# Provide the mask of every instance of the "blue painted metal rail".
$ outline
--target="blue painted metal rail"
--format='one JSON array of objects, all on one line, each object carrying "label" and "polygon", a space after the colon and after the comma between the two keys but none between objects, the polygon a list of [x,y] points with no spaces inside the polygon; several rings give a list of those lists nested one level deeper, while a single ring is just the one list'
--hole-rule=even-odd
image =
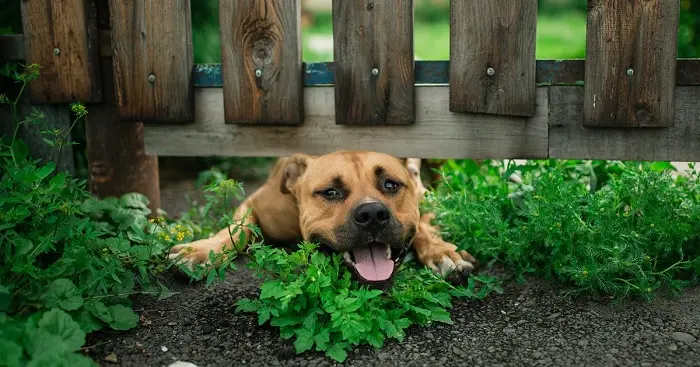
[{"label": "blue painted metal rail", "polygon": [[[585,70],[585,60],[536,60],[536,84],[541,85],[583,85]],[[449,61],[415,61],[415,84],[420,85],[447,85],[449,81]],[[334,82],[334,62],[303,63],[303,78],[305,87],[322,86],[331,86]],[[222,88],[221,64],[196,64],[194,71],[194,83],[197,88]],[[700,59],[679,59],[677,70],[677,85],[700,85]]]}]

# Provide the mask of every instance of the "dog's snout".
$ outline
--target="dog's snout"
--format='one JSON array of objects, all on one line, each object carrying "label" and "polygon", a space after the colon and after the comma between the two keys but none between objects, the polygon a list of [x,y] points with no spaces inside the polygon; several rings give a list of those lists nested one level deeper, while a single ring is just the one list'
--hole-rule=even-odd
[{"label": "dog's snout", "polygon": [[386,226],[390,219],[390,215],[389,208],[385,205],[379,202],[367,202],[369,203],[364,203],[357,206],[354,213],[354,222],[361,227],[368,230],[376,230]]}]

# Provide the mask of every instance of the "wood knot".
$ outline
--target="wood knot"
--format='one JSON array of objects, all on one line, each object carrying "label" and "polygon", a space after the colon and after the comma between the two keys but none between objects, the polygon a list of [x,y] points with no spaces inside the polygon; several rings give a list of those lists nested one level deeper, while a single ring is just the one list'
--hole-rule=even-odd
[{"label": "wood knot", "polygon": [[647,126],[652,124],[654,118],[652,113],[644,106],[637,106],[635,114],[635,117],[639,126]]},{"label": "wood knot", "polygon": [[374,9],[374,5],[373,1],[369,1],[367,5],[367,9],[368,11],[372,11]]}]

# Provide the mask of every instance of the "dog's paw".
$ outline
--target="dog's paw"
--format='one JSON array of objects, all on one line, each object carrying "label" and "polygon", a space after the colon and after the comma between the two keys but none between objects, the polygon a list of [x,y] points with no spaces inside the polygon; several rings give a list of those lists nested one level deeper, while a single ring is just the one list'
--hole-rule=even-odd
[{"label": "dog's paw", "polygon": [[445,278],[451,275],[459,275],[462,277],[469,275],[475,268],[477,264],[476,260],[472,255],[465,251],[458,251],[456,245],[440,240],[438,240],[430,246],[429,251],[418,256],[420,261],[434,272]]},{"label": "dog's paw", "polygon": [[210,252],[216,252],[220,251],[219,246],[207,239],[204,239],[185,244],[177,245],[171,248],[168,258],[176,265],[183,265],[191,271],[195,271],[195,266],[200,265],[206,265],[210,264]]}]

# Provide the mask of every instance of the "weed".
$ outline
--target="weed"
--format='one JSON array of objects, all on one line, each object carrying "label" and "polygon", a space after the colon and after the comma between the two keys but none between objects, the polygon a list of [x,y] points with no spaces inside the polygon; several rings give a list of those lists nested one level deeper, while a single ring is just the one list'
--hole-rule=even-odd
[{"label": "weed", "polygon": [[[521,281],[525,274],[532,273],[563,282],[571,294],[609,295],[621,300],[629,296],[651,299],[661,290],[676,294],[687,286],[698,283],[700,272],[700,194],[696,172],[673,179],[666,163],[551,161],[529,162],[522,166],[476,165],[473,161],[452,162],[443,169],[443,181],[437,192],[429,194],[428,207],[435,211],[445,236],[486,263],[504,263]],[[514,171],[522,171],[522,182],[514,182],[506,178]]]},{"label": "weed", "polygon": [[248,264],[264,281],[260,288],[259,299],[241,299],[237,304],[237,312],[257,312],[259,325],[269,322],[271,326],[279,327],[282,339],[294,338],[294,346],[297,353],[316,350],[339,362],[344,361],[349,350],[358,345],[367,344],[380,349],[388,339],[403,340],[406,329],[413,325],[426,325],[433,322],[452,323],[449,312],[454,297],[483,298],[492,291],[503,292],[499,285],[494,279],[476,276],[471,277],[466,287],[455,287],[430,271],[407,258],[398,270],[392,285],[387,291],[371,289],[353,280],[340,255],[327,256],[318,251],[316,244],[303,242],[297,251],[289,253],[282,249],[258,245],[251,246],[252,260]]}]

